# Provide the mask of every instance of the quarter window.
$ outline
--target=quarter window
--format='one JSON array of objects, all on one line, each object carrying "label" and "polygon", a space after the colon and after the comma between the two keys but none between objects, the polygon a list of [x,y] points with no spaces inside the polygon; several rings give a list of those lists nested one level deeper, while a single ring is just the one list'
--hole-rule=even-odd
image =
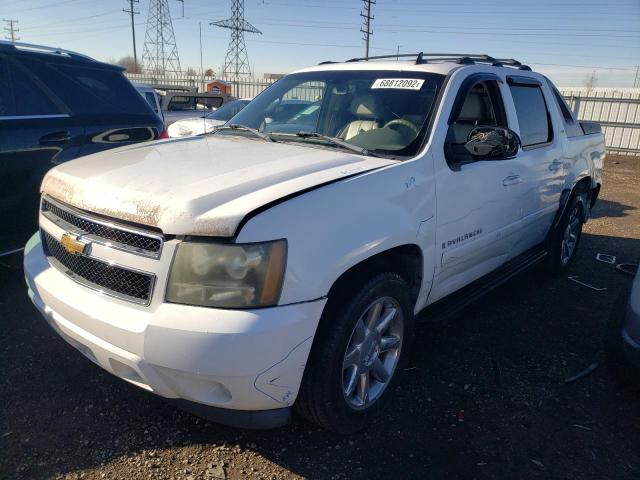
[{"label": "quarter window", "polygon": [[554,97],[562,115],[565,128],[566,135],[569,137],[574,137],[578,136],[583,135],[582,129],[578,123],[575,119],[573,115],[562,96],[555,87],[551,87],[554,94]]},{"label": "quarter window", "polygon": [[553,137],[549,114],[541,88],[538,84],[525,85],[519,84],[512,84],[510,87],[517,115],[520,132],[521,141],[523,147],[534,146],[540,146],[551,141]]}]

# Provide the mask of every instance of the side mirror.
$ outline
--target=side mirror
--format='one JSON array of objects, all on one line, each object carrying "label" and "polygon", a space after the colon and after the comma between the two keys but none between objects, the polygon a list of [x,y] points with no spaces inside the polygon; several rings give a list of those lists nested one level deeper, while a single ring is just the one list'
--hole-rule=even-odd
[{"label": "side mirror", "polygon": [[478,160],[494,160],[507,159],[515,157],[520,149],[521,143],[517,134],[508,128],[489,126],[480,126],[472,129],[467,138],[467,141],[464,146],[465,150]]}]

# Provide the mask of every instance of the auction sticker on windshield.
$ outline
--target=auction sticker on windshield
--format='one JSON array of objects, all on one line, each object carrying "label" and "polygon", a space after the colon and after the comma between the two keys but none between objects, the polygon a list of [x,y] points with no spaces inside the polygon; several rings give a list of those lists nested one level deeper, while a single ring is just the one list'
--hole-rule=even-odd
[{"label": "auction sticker on windshield", "polygon": [[370,88],[375,89],[385,89],[383,88],[399,89],[420,90],[424,82],[424,79],[400,78],[386,78],[384,79],[376,79]]}]

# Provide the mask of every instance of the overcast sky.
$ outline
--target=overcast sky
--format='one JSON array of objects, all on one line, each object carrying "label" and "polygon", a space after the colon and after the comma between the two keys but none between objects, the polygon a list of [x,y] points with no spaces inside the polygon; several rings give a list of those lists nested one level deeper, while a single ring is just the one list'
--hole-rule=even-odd
[{"label": "overcast sky", "polygon": [[[560,86],[583,86],[595,71],[598,86],[629,87],[633,85],[636,65],[640,65],[640,0],[486,0],[482,1],[464,0],[379,0],[373,7],[373,35],[371,39],[371,55],[393,54],[399,46],[401,52],[447,52],[486,53],[493,56],[515,58],[548,75]],[[362,0],[245,0],[245,19],[261,30],[263,35],[245,34],[249,60],[256,73],[283,73],[326,60],[340,60],[364,55],[364,42],[360,31]],[[101,60],[116,59],[132,54],[130,17],[121,10],[128,7],[128,0],[0,0],[0,19],[19,19],[20,41],[72,49]],[[199,71],[199,21],[202,25],[204,67],[219,71],[227,49],[231,31],[209,26],[209,22],[229,18],[231,0],[184,0],[184,18],[180,1],[169,0],[182,69],[192,67]],[[140,0],[136,7],[141,13],[135,18],[138,55],[142,56],[149,0]]]}]

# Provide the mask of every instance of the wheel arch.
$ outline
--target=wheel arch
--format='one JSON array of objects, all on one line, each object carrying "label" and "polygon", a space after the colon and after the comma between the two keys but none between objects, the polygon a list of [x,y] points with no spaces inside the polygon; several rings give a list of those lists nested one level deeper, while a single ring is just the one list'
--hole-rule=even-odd
[{"label": "wheel arch", "polygon": [[[404,244],[377,253],[360,261],[346,270],[338,276],[331,286],[328,293],[329,300],[339,298],[342,292],[350,290],[352,285],[360,279],[370,277],[376,274],[388,271],[396,273],[402,277],[409,285],[411,289],[410,294],[414,306],[418,296],[422,283],[424,257],[421,247],[416,244]],[[346,284],[349,288],[343,288]]]}]

